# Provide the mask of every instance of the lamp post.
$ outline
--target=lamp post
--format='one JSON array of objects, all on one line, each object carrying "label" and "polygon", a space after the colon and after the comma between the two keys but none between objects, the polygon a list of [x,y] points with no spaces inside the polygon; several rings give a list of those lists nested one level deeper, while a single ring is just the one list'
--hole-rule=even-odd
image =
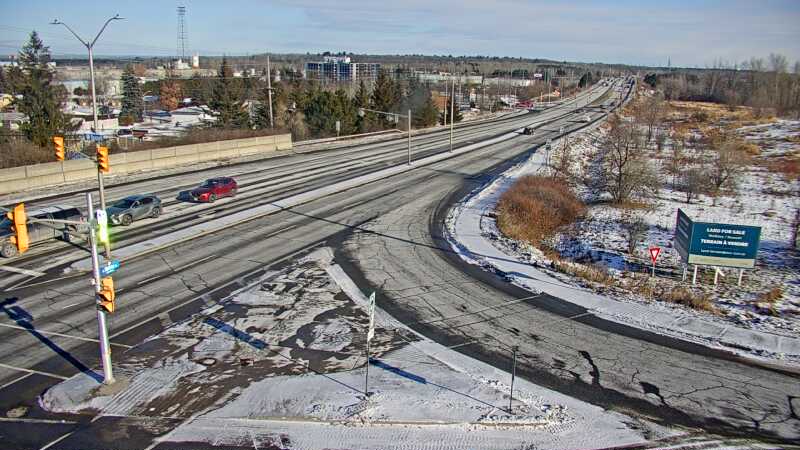
[{"label": "lamp post", "polygon": [[[99,129],[98,125],[97,110],[95,80],[93,61],[93,48],[98,39],[110,22],[114,20],[124,20],[117,14],[108,19],[91,42],[84,41],[81,37],[66,24],[57,19],[53,20],[52,25],[62,25],[70,31],[88,50],[90,71],[92,100],[93,120],[95,133]],[[101,209],[105,211],[106,207],[102,173],[98,166],[98,179],[100,203]],[[104,243],[106,257],[110,262],[111,258],[110,247],[109,243]]]},{"label": "lamp post", "polygon": [[407,147],[408,157],[408,165],[412,165],[411,154],[411,117],[412,119],[411,109],[408,108],[407,115],[398,114],[389,112],[368,109],[366,108],[359,108],[358,113],[360,117],[364,117],[366,112],[371,112],[398,118],[404,117],[407,118],[408,134],[408,143]]}]

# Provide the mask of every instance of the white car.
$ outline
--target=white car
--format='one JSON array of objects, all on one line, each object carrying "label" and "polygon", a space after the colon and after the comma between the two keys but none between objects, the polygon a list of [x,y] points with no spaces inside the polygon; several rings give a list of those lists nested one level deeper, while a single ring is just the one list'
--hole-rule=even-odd
[{"label": "white car", "polygon": [[586,114],[582,119],[582,121],[587,123],[592,121],[590,120],[592,120],[589,114]]}]

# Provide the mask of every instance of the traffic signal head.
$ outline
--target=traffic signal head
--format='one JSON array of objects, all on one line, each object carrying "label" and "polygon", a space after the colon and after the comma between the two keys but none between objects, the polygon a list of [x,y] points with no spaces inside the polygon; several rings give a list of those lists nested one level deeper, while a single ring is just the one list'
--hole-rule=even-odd
[{"label": "traffic signal head", "polygon": [[64,161],[65,157],[64,138],[60,136],[54,136],[53,139],[54,146],[56,159],[59,161]]},{"label": "traffic signal head", "polygon": [[103,311],[107,313],[113,313],[115,309],[115,295],[113,279],[109,276],[101,279],[100,287],[100,291],[98,294],[98,307]]},{"label": "traffic signal head", "polygon": [[24,253],[29,248],[29,240],[27,230],[27,218],[24,207],[24,203],[20,203],[10,211],[5,214],[11,222],[12,230],[14,235],[9,238],[10,242],[14,245],[19,253]]},{"label": "traffic signal head", "polygon": [[96,150],[97,156],[98,169],[103,173],[107,173],[110,171],[109,152],[108,147],[98,145]]},{"label": "traffic signal head", "polygon": [[97,224],[97,233],[96,235],[99,241],[104,244],[108,244],[109,240],[108,217],[106,211],[101,209],[95,210],[95,217]]}]

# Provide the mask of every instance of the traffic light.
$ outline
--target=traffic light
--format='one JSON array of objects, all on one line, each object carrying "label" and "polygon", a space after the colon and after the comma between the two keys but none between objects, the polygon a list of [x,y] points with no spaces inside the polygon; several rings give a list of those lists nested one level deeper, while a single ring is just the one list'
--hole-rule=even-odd
[{"label": "traffic light", "polygon": [[108,217],[106,211],[101,209],[95,210],[95,216],[97,224],[97,237],[100,242],[104,244],[108,244],[109,240]]},{"label": "traffic light", "polygon": [[59,161],[64,161],[65,157],[64,138],[60,136],[54,136],[53,139],[54,146],[56,159]]},{"label": "traffic light", "polygon": [[11,222],[12,230],[14,235],[9,238],[9,242],[16,247],[18,253],[24,253],[29,248],[29,241],[27,229],[27,217],[25,212],[24,203],[20,203],[11,210],[6,213],[6,215]]},{"label": "traffic light", "polygon": [[98,145],[96,150],[98,167],[101,172],[106,173],[110,172],[109,152],[108,147]]},{"label": "traffic light", "polygon": [[98,301],[99,299],[98,307],[103,311],[107,313],[113,313],[115,309],[115,295],[113,279],[109,276],[101,279],[100,291],[98,294]]}]

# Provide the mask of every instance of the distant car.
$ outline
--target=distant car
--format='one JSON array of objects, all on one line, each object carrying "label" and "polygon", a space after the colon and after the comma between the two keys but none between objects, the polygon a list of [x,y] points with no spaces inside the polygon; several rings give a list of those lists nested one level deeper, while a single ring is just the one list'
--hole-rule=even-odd
[{"label": "distant car", "polygon": [[588,123],[592,120],[589,114],[586,114],[582,119],[582,121]]},{"label": "distant car", "polygon": [[535,135],[535,127],[530,126],[523,128],[523,134],[526,135]]},{"label": "distant car", "polygon": [[205,181],[197,188],[193,189],[189,194],[193,201],[206,202],[212,203],[218,199],[227,196],[235,196],[237,192],[238,186],[235,180],[229,177],[220,177],[216,178],[212,178]]},{"label": "distant car", "polygon": [[[84,231],[88,228],[73,224],[64,224],[50,223],[46,225],[41,223],[28,222],[27,226],[28,238],[30,244],[60,238],[68,242],[70,238],[69,232],[77,232]],[[28,218],[44,220],[48,219],[78,221],[84,221],[80,212],[77,208],[67,206],[52,206],[27,212]],[[17,247],[8,240],[13,234],[11,227],[11,221],[4,217],[0,224],[0,255],[7,258],[16,256],[18,252]]]},{"label": "distant car", "polygon": [[119,225],[128,226],[135,220],[148,217],[152,218],[156,218],[162,213],[161,201],[156,195],[134,195],[119,200],[111,205],[106,211],[110,221],[114,225]]}]

